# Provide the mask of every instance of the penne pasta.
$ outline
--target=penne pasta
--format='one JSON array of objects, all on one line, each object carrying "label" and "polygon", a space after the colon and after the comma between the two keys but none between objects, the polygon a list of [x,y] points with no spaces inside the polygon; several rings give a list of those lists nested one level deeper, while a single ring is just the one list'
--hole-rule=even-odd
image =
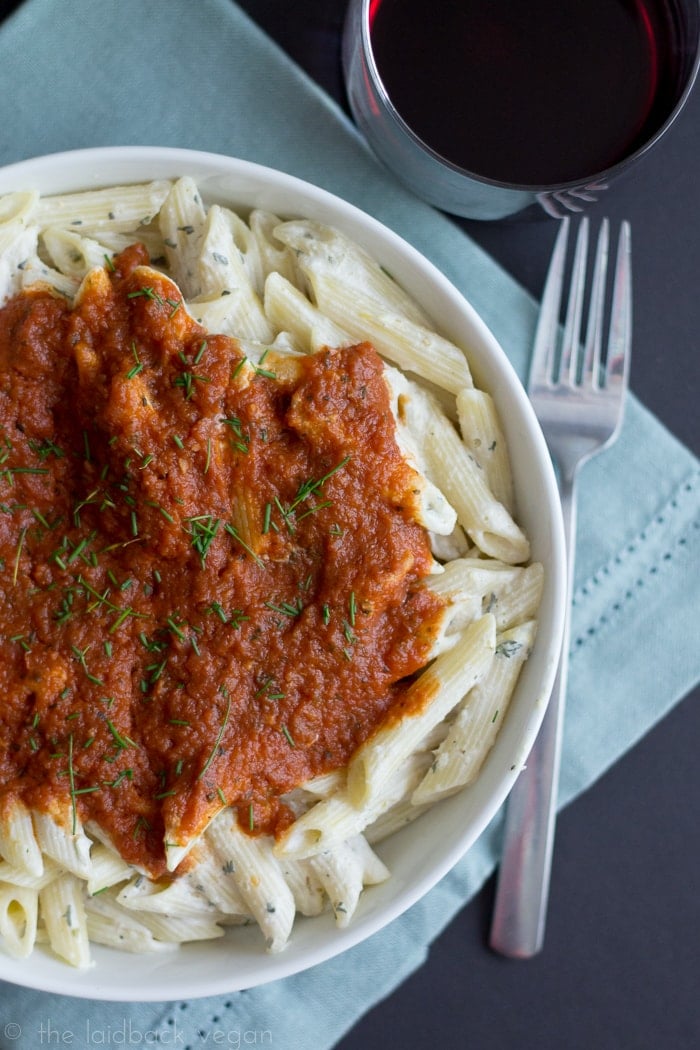
[{"label": "penne pasta", "polygon": [[364,886],[380,883],[389,877],[389,871],[361,835],[350,839],[335,848],[316,855],[309,862],[310,866],[323,886],[331,905],[337,926],[341,928],[347,926],[355,912]]},{"label": "penne pasta", "polygon": [[248,217],[248,224],[257,244],[257,249],[261,265],[261,284],[255,288],[261,295],[268,275],[276,274],[296,287],[301,287],[302,281],[296,262],[294,252],[277,238],[275,231],[280,224],[279,217],[265,210],[253,209]]},{"label": "penne pasta", "polygon": [[457,392],[456,403],[460,432],[467,448],[485,474],[487,483],[497,500],[503,504],[511,514],[514,509],[513,480],[507,446],[491,395],[475,388],[464,388]]},{"label": "penne pasta", "polygon": [[40,846],[36,837],[31,813],[25,804],[15,798],[4,801],[0,811],[0,857],[9,864],[32,877],[38,877],[42,875],[44,867]]},{"label": "penne pasta", "polygon": [[87,892],[91,895],[101,893],[106,889],[133,878],[134,869],[113,849],[105,845],[98,843],[92,846],[90,854],[90,871],[87,881]]},{"label": "penne pasta", "polygon": [[495,616],[497,631],[534,617],[540,604],[544,579],[543,566],[539,563],[522,566],[514,566],[497,560],[467,557],[454,559],[446,565],[443,572],[428,577],[425,582],[426,587],[447,601],[449,609],[446,630],[457,627],[483,613],[491,613]]},{"label": "penne pasta", "polygon": [[138,954],[172,950],[181,942],[172,940],[159,940],[148,926],[136,915],[124,909],[108,894],[88,898],[85,904],[86,920],[88,935],[91,942]]},{"label": "penne pasta", "polygon": [[81,281],[92,268],[103,266],[110,255],[103,245],[96,240],[60,227],[50,227],[42,231],[42,244],[55,269],[68,276]]},{"label": "penne pasta", "polygon": [[412,795],[411,802],[415,805],[430,805],[464,787],[474,780],[493,744],[508,707],[523,664],[529,655],[535,636],[535,624],[531,621],[499,634],[492,664],[480,682],[476,684],[460,704],[445,739],[437,750],[429,770]]},{"label": "penne pasta", "polygon": [[39,811],[33,812],[33,820],[37,843],[44,854],[52,859],[63,869],[85,879],[89,877],[91,869],[90,853],[91,841],[85,833],[79,820],[73,818],[72,809],[68,809],[58,821],[50,814]]},{"label": "penne pasta", "polygon": [[326,225],[311,221],[297,219],[280,223],[274,231],[275,238],[294,252],[299,268],[313,289],[313,280],[319,275],[332,275],[371,301],[382,306],[386,310],[407,318],[416,324],[431,327],[432,321],[419,306],[367,252],[338,231]]},{"label": "penne pasta", "polygon": [[94,231],[103,229],[133,233],[150,224],[163,206],[171,187],[167,180],[157,180],[147,184],[127,185],[112,189],[98,189],[77,193],[39,197],[30,213],[33,222],[43,228],[58,226]]},{"label": "penne pasta", "polygon": [[51,947],[56,954],[77,968],[85,968],[91,964],[91,957],[85,909],[85,896],[82,882],[73,874],[67,872],[60,875],[39,891],[39,897],[41,912]]},{"label": "penne pasta", "polygon": [[18,221],[26,225],[31,218],[36,208],[39,198],[38,192],[34,190],[20,191],[4,194],[0,199],[0,227]]},{"label": "penne pasta", "polygon": [[272,271],[266,278],[264,289],[264,311],[271,325],[278,331],[284,331],[289,333],[297,347],[304,353],[314,353],[326,346],[350,345],[353,341],[351,336],[327,317],[322,311],[312,304],[303,293],[281,274]]},{"label": "penne pasta", "polygon": [[414,386],[410,394],[410,407],[406,411],[407,425],[430,475],[456,510],[458,520],[478,548],[486,555],[510,563],[520,563],[528,560],[530,552],[528,539],[511,515],[490,489],[482,469],[470,454],[460,436],[429,395]]},{"label": "penne pasta", "polygon": [[202,242],[205,234],[206,214],[196,183],[190,178],[181,178],[170,187],[158,214],[159,229],[163,240],[168,268],[186,300],[203,294],[199,270]]},{"label": "penne pasta", "polygon": [[270,841],[248,836],[239,828],[231,814],[223,813],[210,825],[206,838],[218,857],[220,866],[229,870],[247,907],[257,922],[265,938],[268,951],[275,952],[281,950],[287,941],[293,922],[295,910],[294,896],[272,851]]},{"label": "penne pasta", "polygon": [[417,752],[412,754],[389,776],[381,794],[372,805],[356,806],[346,791],[338,791],[307,809],[277,840],[275,851],[278,856],[304,859],[335,848],[363,833],[367,826],[376,822],[385,813],[411,796],[413,789],[419,785],[431,759],[430,752]]},{"label": "penne pasta", "polygon": [[377,806],[383,794],[387,780],[407,758],[419,748],[422,740],[452,709],[483,676],[492,662],[495,649],[495,619],[489,613],[467,627],[454,647],[439,656],[417,679],[407,692],[406,703],[407,712],[398,722],[391,719],[371,736],[354,754],[348,766],[347,792],[354,806]]},{"label": "penne pasta", "polygon": [[[254,923],[270,953],[285,949],[296,917],[332,913],[339,928],[353,920],[366,888],[391,875],[373,847],[476,778],[499,731],[534,640],[545,574],[517,520],[509,455],[494,400],[474,383],[466,354],[363,248],[325,224],[254,209],[247,216],[203,197],[194,178],[186,177],[47,197],[25,190],[0,197],[0,307],[30,289],[60,315],[59,303],[80,317],[70,349],[76,391],[110,389],[100,409],[104,433],[82,433],[80,450],[61,448],[48,427],[27,445],[25,461],[12,458],[22,427],[0,424],[0,482],[12,490],[13,506],[38,508],[0,560],[14,595],[33,572],[29,547],[54,530],[54,511],[35,502],[50,467],[83,464],[86,481],[36,574],[55,573],[45,588],[53,603],[43,619],[79,625],[76,610],[103,618],[100,641],[77,629],[67,656],[47,656],[20,730],[27,763],[43,752],[55,788],[50,807],[4,784],[0,796],[0,948],[24,959],[39,945],[76,968],[91,965],[90,942],[135,953],[170,951],[179,944],[234,935],[227,928]],[[126,290],[109,338],[134,317],[129,343],[105,365],[103,345],[86,320],[121,280]],[[146,659],[123,658],[139,715],[125,717],[115,698],[124,685],[107,660],[127,635]],[[155,537],[162,557],[146,570],[103,570],[100,559],[117,547],[133,554]],[[275,768],[261,771],[257,788],[234,746],[247,718],[257,734],[248,752],[277,754]],[[346,689],[348,749],[335,759],[323,712]],[[41,665],[21,627],[10,632],[1,656]],[[393,697],[368,722],[367,682],[378,674]],[[389,522],[372,532],[369,496],[377,488]],[[171,603],[158,621],[147,601],[168,584]],[[303,436],[295,460],[265,459],[259,449],[286,449]],[[65,696],[75,695],[57,730],[44,728]],[[97,461],[111,444],[120,445],[118,471]],[[368,417],[366,397],[376,374],[377,415]],[[367,577],[359,573],[366,548],[379,566]],[[201,683],[216,684],[205,705],[195,707]],[[109,537],[90,525],[97,512],[111,523]],[[299,688],[311,646],[317,665]],[[410,550],[393,541],[403,534],[421,537]],[[297,633],[311,626],[313,640],[295,648]],[[157,760],[147,752],[152,733],[163,747]],[[31,504],[18,501],[23,484],[34,485]],[[299,702],[278,714],[292,689],[299,689]],[[255,482],[240,483],[256,454]],[[213,354],[210,341],[231,350],[226,360]],[[253,645],[258,634],[266,638],[262,663]],[[353,498],[362,510],[357,521],[347,517]],[[123,804],[121,827],[108,813]],[[267,401],[255,394],[267,382],[272,392]],[[389,443],[378,462],[382,427]],[[91,806],[108,791],[110,804]],[[110,435],[114,418],[128,421]]]},{"label": "penne pasta", "polygon": [[0,940],[9,954],[16,958],[25,958],[32,953],[36,939],[38,912],[38,893],[37,889],[0,881]]}]

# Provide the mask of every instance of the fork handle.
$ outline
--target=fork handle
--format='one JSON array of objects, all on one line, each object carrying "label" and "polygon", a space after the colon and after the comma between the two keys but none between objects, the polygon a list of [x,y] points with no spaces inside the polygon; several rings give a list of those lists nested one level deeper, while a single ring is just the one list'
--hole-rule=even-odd
[{"label": "fork handle", "polygon": [[567,554],[567,595],[560,662],[545,716],[525,766],[515,783],[507,803],[503,851],[499,872],[489,942],[494,950],[506,956],[523,959],[532,957],[541,949],[544,937],[555,827],[567,676],[576,520],[574,490],[574,476],[559,481]]}]

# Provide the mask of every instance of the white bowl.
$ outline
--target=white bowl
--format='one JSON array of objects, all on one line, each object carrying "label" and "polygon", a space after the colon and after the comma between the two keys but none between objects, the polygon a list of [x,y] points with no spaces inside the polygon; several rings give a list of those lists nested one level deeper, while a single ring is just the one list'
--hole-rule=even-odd
[{"label": "white bowl", "polygon": [[31,188],[47,194],[186,175],[195,177],[205,199],[244,209],[259,207],[285,217],[303,216],[334,225],[362,245],[439,321],[445,335],[470,350],[470,363],[478,384],[493,394],[506,432],[516,487],[519,520],[530,537],[533,558],[545,564],[546,580],[536,646],[525,666],[505,722],[475,784],[376,848],[393,873],[386,883],[366,890],[349,928],[337,930],[330,916],[297,920],[289,945],[279,955],[267,955],[257,928],[236,929],[217,941],[192,943],[172,953],[136,956],[96,946],[96,967],[78,972],[39,948],[24,962],[0,955],[0,979],[38,989],[88,998],[122,1001],[153,1001],[214,995],[252,987],[299,972],[336,955],[367,938],[408,909],[440,880],[475,842],[504,801],[525,761],[542,719],[554,676],[561,642],[565,579],[563,530],[557,488],[546,445],[526,395],[502,348],[463,296],[430,262],[394,233],[363,212],[323,190],[285,174],[247,162],[207,153],[162,148],[118,147],[69,152],[25,161],[0,170],[0,193]]}]

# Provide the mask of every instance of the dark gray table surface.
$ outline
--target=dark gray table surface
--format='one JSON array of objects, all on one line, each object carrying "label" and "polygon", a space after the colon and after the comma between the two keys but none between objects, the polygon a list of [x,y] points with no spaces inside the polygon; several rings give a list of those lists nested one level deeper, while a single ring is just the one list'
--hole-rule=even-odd
[{"label": "dark gray table surface", "polygon": [[[700,736],[700,691],[696,690],[559,818],[546,941],[542,954],[528,962],[507,961],[491,952],[486,942],[494,889],[493,878],[435,942],[424,966],[349,1032],[336,1050],[384,1050],[388,1042],[399,1050],[511,1050],[696,1050],[700,1045],[700,878],[699,794],[696,753]],[[700,157],[700,84],[687,107],[654,153],[590,211],[593,217],[629,218],[633,226],[635,291],[633,391],[680,440],[699,453],[700,231],[698,172]],[[315,80],[344,105],[338,45],[346,0],[240,0],[242,6]],[[527,288],[539,297],[554,234],[552,223],[490,224],[462,221],[461,226]],[[0,18],[18,4],[0,1]]]}]

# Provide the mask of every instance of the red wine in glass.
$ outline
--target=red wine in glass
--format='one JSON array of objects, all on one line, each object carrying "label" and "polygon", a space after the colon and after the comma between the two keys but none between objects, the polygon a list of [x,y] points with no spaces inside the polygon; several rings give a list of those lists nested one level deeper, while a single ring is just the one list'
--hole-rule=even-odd
[{"label": "red wine in glass", "polygon": [[523,186],[565,184],[601,173],[641,148],[662,126],[678,99],[680,52],[672,0],[447,0],[441,3],[425,0],[371,0],[369,13],[370,41],[377,72],[392,105],[412,132],[445,161],[482,178]]}]

